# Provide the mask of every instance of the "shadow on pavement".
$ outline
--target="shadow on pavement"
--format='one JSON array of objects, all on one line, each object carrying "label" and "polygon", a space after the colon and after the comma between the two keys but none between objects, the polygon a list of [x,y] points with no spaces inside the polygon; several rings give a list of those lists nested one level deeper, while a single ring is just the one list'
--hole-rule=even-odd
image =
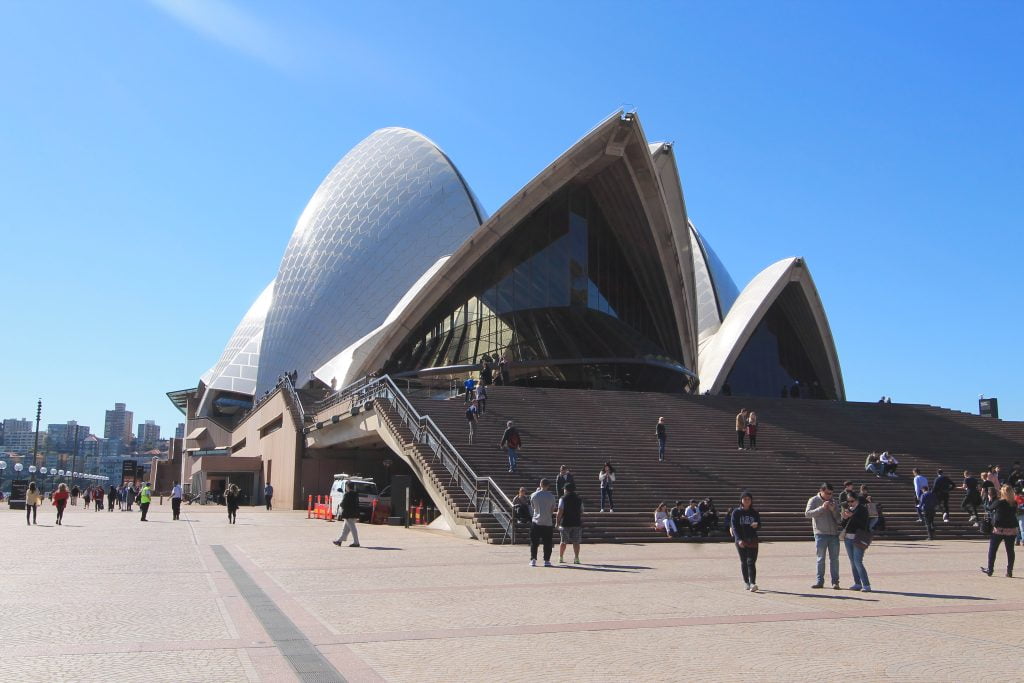
[{"label": "shadow on pavement", "polygon": [[786,595],[809,598],[836,600],[844,600],[865,601],[878,602],[877,599],[866,598],[853,595],[844,595],[837,591],[829,593],[801,593],[773,590],[760,589],[759,593],[767,594]]},{"label": "shadow on pavement", "polygon": [[404,548],[393,547],[375,546],[359,546],[362,548],[367,550],[390,551],[403,551]]},{"label": "shadow on pavement", "polygon": [[562,569],[581,571],[593,571],[615,573],[638,573],[634,570],[630,569],[618,569],[605,566],[595,565],[587,565],[581,564],[579,565],[569,564],[553,566]]},{"label": "shadow on pavement", "polygon": [[585,565],[565,565],[569,568],[584,568],[590,570],[618,571],[649,570],[653,568],[646,566],[623,565],[611,564],[587,564]]},{"label": "shadow on pavement", "polygon": [[920,593],[897,591],[890,591],[878,590],[873,588],[871,592],[879,594],[896,595],[911,597],[947,599],[978,601],[991,601],[995,598],[962,595],[940,594]]}]

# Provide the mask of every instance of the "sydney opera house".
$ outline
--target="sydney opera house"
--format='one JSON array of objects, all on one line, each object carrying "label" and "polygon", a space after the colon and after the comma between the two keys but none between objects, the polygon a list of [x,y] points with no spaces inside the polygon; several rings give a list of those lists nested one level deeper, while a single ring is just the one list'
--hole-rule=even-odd
[{"label": "sydney opera house", "polygon": [[216,363],[190,388],[168,394],[189,419],[182,479],[196,486],[217,486],[217,471],[236,481],[243,471],[254,493],[272,479],[281,504],[300,506],[316,478],[294,462],[307,446],[300,419],[277,389],[285,376],[294,389],[328,394],[372,373],[439,382],[478,370],[484,356],[507,359],[513,385],[770,396],[797,386],[809,397],[844,400],[843,379],[827,317],[805,261],[792,257],[768,265],[741,290],[689,217],[672,144],[648,142],[636,114],[617,112],[592,129],[489,216],[451,159],[427,137],[401,127],[377,130],[344,156],[322,181],[299,218],[275,275],[242,318]]}]

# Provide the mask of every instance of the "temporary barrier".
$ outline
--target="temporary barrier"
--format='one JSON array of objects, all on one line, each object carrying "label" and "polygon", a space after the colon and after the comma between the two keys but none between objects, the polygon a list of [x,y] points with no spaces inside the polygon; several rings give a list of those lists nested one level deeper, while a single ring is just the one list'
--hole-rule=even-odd
[{"label": "temporary barrier", "polygon": [[307,519],[311,519],[313,511],[312,495],[309,494],[307,504]]}]

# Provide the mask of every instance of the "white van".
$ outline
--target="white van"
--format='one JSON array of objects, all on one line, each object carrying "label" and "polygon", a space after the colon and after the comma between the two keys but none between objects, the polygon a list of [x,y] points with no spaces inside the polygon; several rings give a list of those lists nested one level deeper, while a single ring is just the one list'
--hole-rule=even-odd
[{"label": "white van", "polygon": [[345,492],[346,482],[353,482],[355,490],[359,495],[360,520],[368,521],[372,513],[373,501],[379,498],[378,487],[372,478],[341,473],[335,474],[330,495],[330,503],[336,519],[340,519],[342,498]]}]

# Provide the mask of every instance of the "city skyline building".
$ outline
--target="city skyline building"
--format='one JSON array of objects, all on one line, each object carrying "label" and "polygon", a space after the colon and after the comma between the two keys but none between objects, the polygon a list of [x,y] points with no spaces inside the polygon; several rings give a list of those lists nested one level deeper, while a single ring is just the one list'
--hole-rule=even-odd
[{"label": "city skyline building", "polygon": [[105,411],[104,431],[103,436],[106,439],[119,439],[124,443],[130,443],[133,437],[133,412],[126,410],[126,403],[115,403],[114,409]]},{"label": "city skyline building", "polygon": [[148,450],[154,448],[160,439],[160,426],[155,424],[155,420],[146,420],[145,422],[138,425],[137,438],[137,451]]},{"label": "city skyline building", "polygon": [[46,447],[48,450],[67,451],[73,451],[75,446],[74,442],[75,438],[75,432],[77,426],[79,445],[90,433],[90,427],[85,425],[79,425],[76,420],[71,420],[65,423],[52,423],[47,426],[46,439]]}]

